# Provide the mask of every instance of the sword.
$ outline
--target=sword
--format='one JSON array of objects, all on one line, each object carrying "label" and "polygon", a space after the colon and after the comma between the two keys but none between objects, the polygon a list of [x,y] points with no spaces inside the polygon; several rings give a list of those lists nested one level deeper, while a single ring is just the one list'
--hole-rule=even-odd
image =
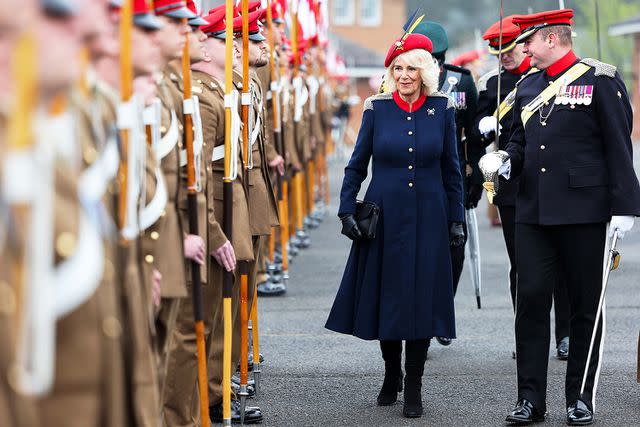
[{"label": "sword", "polygon": [[593,350],[598,328],[598,324],[600,320],[605,301],[605,296],[610,272],[618,268],[620,260],[620,253],[615,249],[618,241],[618,233],[615,232],[610,243],[606,263],[603,269],[602,288],[598,305],[587,358],[580,392],[581,397],[583,396],[586,384],[589,367],[591,361]]},{"label": "sword", "polygon": [[465,211],[468,233],[469,244],[468,244],[471,267],[470,272],[472,282],[474,286],[477,305],[478,309],[481,309],[481,265],[479,241],[478,226],[477,222],[476,209],[466,209]]}]

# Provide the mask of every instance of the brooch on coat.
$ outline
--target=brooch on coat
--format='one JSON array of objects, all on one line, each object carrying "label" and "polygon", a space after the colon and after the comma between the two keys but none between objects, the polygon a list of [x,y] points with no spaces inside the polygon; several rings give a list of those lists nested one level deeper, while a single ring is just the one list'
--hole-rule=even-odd
[{"label": "brooch on coat", "polygon": [[431,116],[435,115],[435,108],[429,108],[427,109],[427,113],[430,117]]}]

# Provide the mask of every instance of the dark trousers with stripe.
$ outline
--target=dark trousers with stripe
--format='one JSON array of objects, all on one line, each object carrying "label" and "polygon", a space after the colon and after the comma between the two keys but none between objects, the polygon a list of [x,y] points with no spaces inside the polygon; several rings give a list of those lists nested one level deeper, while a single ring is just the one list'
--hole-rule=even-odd
[{"label": "dark trousers with stripe", "polygon": [[[565,394],[567,404],[580,398],[580,390],[602,285],[602,268],[605,243],[606,223],[553,226],[544,226],[528,224],[515,224],[516,255],[518,274],[515,329],[517,361],[518,399],[529,399],[540,412],[546,412],[546,396],[550,333],[550,311],[555,284],[560,273],[564,273],[569,299],[571,316],[570,331],[570,351],[566,375]],[[592,408],[598,367],[602,327],[600,322],[591,361],[583,400]]]},{"label": "dark trousers with stripe", "polygon": [[[515,232],[515,206],[498,206],[503,234],[510,264],[509,275],[510,291],[514,312],[516,307],[516,288],[518,272],[516,263]],[[562,339],[569,336],[570,322],[570,312],[567,288],[564,278],[564,274],[560,273],[558,282],[554,290],[553,302],[555,317],[555,333],[556,347]]]}]

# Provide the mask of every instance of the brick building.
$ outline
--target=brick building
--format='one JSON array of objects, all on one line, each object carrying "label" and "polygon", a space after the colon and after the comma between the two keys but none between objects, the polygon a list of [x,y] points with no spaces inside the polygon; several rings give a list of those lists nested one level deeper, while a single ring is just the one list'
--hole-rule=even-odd
[{"label": "brick building", "polygon": [[[406,0],[328,0],[330,41],[345,61],[348,75],[355,86],[356,94],[363,100],[377,91],[377,87],[384,73],[384,60],[389,47],[394,40],[401,35],[402,28],[407,18]],[[362,105],[352,107],[352,116],[349,126],[357,132],[360,123],[362,112]]]},{"label": "brick building", "polygon": [[632,137],[638,141],[640,138],[640,15],[616,24],[609,27],[609,36],[628,36],[633,38],[634,42],[634,46],[632,55],[632,79],[631,83],[627,88],[631,94],[634,116],[633,132]]}]

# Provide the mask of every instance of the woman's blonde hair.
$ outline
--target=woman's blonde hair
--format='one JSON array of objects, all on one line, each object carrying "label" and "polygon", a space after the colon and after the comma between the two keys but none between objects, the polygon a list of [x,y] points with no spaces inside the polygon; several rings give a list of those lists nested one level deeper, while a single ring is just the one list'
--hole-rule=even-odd
[{"label": "woman's blonde hair", "polygon": [[423,49],[414,49],[396,56],[386,71],[385,82],[390,92],[397,90],[396,82],[393,76],[393,69],[398,59],[402,58],[407,64],[420,70],[423,85],[422,92],[426,95],[430,95],[438,90],[440,69],[430,53]]}]

